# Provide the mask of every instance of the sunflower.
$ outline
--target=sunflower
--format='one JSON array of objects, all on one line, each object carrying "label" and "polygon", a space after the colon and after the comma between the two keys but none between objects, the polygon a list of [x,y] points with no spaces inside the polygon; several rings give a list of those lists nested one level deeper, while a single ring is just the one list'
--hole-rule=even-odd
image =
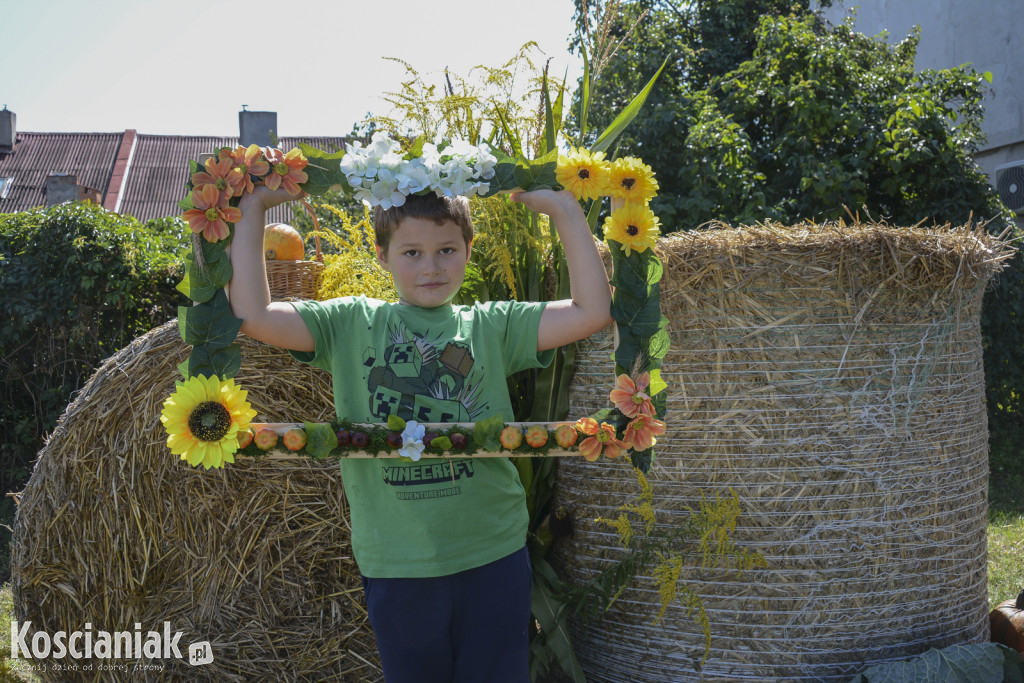
[{"label": "sunflower", "polygon": [[612,212],[605,224],[605,235],[607,240],[613,240],[621,244],[627,256],[631,255],[632,251],[642,252],[653,246],[660,233],[660,221],[646,204],[634,203],[627,203],[622,207]]},{"label": "sunflower", "polygon": [[556,169],[556,179],[561,185],[578,199],[595,199],[605,194],[608,189],[607,185],[611,166],[609,162],[605,160],[605,155],[602,151],[592,154],[587,149],[571,149],[567,155],[559,157]]},{"label": "sunflower", "polygon": [[193,466],[201,464],[207,469],[234,462],[233,455],[238,448],[237,433],[248,429],[250,422],[256,413],[245,399],[247,394],[230,379],[222,380],[215,375],[208,378],[201,374],[184,382],[177,382],[175,391],[165,400],[160,419],[168,433],[167,444],[171,451]]},{"label": "sunflower", "polygon": [[624,157],[617,160],[611,165],[608,188],[608,192],[610,196],[623,199],[629,202],[646,202],[655,196],[659,186],[654,176],[652,169],[637,157]]}]

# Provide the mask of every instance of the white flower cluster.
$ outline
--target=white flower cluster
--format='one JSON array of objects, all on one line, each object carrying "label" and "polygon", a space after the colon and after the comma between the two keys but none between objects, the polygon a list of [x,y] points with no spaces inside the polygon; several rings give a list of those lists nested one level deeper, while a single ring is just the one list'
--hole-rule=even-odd
[{"label": "white flower cluster", "polygon": [[486,143],[476,146],[461,140],[454,140],[440,149],[434,144],[424,143],[420,157],[405,159],[399,143],[380,131],[373,134],[370,144],[364,147],[359,141],[348,145],[339,165],[356,197],[371,206],[380,205],[386,209],[404,204],[407,196],[432,190],[436,195],[452,197],[461,195],[486,194],[489,188],[488,180],[494,177],[497,160]]}]

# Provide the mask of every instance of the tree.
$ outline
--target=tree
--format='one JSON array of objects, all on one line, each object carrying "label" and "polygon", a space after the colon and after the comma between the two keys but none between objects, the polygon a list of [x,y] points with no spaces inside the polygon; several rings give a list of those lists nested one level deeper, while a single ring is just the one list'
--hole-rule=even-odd
[{"label": "tree", "polygon": [[[983,95],[991,76],[966,67],[915,72],[917,31],[896,45],[855,32],[850,23],[830,25],[809,8],[809,0],[792,3],[775,0],[637,0],[616,5],[619,15],[597,12],[578,0],[578,45],[597,61],[602,27],[613,37],[621,35],[646,11],[650,14],[636,26],[627,50],[605,65],[592,98],[592,125],[601,128],[601,113],[617,111],[642,78],[668,56],[670,62],[640,114],[622,140],[618,153],[638,155],[653,167],[662,190],[652,204],[666,231],[696,228],[713,219],[741,225],[769,219],[790,223],[841,218],[848,210],[903,225],[992,220],[989,229],[998,233],[1008,226],[1005,210],[971,156],[982,142]],[[987,295],[983,320],[992,445],[1024,450],[1024,267],[1019,256]]]}]

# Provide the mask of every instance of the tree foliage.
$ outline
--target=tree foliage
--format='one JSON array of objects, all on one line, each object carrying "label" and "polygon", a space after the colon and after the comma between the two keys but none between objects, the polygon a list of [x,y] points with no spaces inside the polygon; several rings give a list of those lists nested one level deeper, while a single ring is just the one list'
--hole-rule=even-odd
[{"label": "tree foliage", "polygon": [[[619,56],[604,67],[592,97],[593,125],[616,109],[667,56],[669,61],[646,106],[621,143],[618,153],[641,156],[655,171],[662,189],[652,204],[666,231],[693,229],[713,220],[742,225],[770,219],[788,223],[842,218],[848,210],[898,225],[939,224],[991,220],[989,229],[999,233],[1009,225],[1002,205],[972,156],[982,142],[983,98],[991,77],[966,66],[916,72],[914,62],[920,37],[916,30],[896,45],[855,32],[850,22],[832,26],[810,9],[810,0],[637,0],[617,4],[618,17],[610,20],[612,37],[623,34],[647,11]],[[987,295],[983,322],[992,440],[1024,445],[1024,324],[1024,269],[1019,256]],[[578,46],[589,50],[600,18],[584,0],[577,0]]]},{"label": "tree foliage", "polygon": [[3,360],[3,373],[0,379],[0,488],[4,492],[23,486],[33,459],[72,397],[102,361],[148,330],[173,318],[181,296],[175,291],[188,227],[179,219],[161,219],[144,225],[132,217],[118,215],[91,204],[69,203],[50,208],[0,215],[0,322],[0,356]]}]

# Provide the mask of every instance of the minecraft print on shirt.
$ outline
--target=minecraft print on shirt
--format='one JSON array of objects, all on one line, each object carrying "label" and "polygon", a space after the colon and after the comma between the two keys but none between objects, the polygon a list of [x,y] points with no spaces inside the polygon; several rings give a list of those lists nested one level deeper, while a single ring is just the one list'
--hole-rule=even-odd
[{"label": "minecraft print on shirt", "polygon": [[384,422],[391,415],[420,422],[473,422],[488,409],[486,403],[480,403],[479,374],[483,371],[476,367],[468,346],[444,339],[411,333],[401,323],[388,326],[388,344],[382,351],[369,346],[363,353],[364,364],[371,368],[368,378],[371,414]]}]

